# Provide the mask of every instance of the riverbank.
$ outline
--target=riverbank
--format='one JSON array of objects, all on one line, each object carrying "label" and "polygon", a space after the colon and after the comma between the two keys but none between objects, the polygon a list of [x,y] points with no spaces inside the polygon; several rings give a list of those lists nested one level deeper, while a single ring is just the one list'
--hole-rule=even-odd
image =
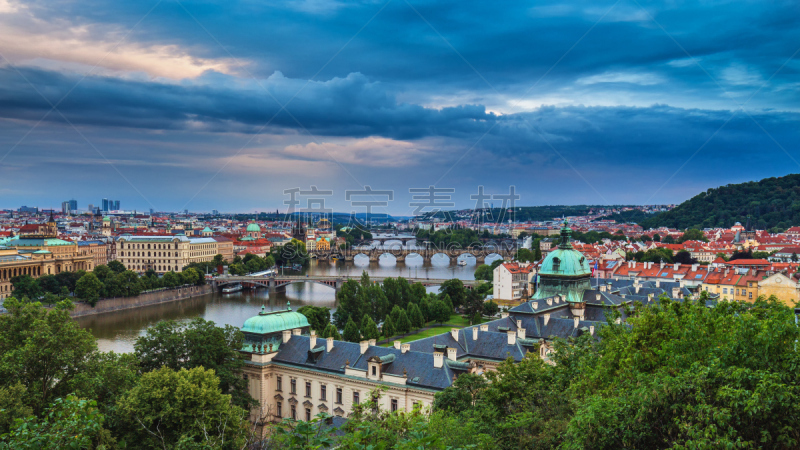
[{"label": "riverbank", "polygon": [[70,315],[73,317],[80,317],[110,312],[126,310],[176,301],[212,293],[215,288],[210,284],[200,286],[190,286],[145,293],[132,297],[124,297],[105,299],[100,299],[94,307],[87,303],[81,302],[76,302],[75,307]]}]

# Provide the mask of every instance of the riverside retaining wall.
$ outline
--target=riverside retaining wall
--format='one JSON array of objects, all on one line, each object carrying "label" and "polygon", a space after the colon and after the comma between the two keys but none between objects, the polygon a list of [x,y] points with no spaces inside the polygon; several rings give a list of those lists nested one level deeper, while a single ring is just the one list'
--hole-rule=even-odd
[{"label": "riverside retaining wall", "polygon": [[211,284],[200,286],[195,286],[172,289],[146,293],[133,297],[125,297],[105,299],[100,299],[94,307],[86,303],[80,302],[75,302],[75,307],[71,314],[72,317],[77,317],[136,308],[169,302],[212,293],[215,289]]}]

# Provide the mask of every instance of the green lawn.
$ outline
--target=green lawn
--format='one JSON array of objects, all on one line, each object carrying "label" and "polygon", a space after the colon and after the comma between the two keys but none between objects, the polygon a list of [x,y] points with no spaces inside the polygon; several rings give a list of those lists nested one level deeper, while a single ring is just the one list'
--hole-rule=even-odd
[{"label": "green lawn", "polygon": [[[425,325],[433,327],[415,334],[413,332],[405,335],[406,336],[398,335],[391,337],[388,343],[381,343],[380,346],[388,347],[393,345],[394,340],[399,340],[403,343],[405,343],[417,340],[448,332],[453,328],[459,328],[459,329],[470,326],[469,320],[464,318],[459,315],[452,315],[449,321],[441,325],[432,321]],[[382,338],[379,342],[383,341]]]}]

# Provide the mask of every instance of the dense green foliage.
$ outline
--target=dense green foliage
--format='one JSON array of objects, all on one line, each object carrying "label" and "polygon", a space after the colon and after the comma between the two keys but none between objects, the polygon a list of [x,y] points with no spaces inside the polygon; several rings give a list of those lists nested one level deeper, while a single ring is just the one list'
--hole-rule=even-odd
[{"label": "dense green foliage", "polygon": [[597,220],[612,220],[618,223],[637,223],[637,224],[654,217],[661,213],[647,213],[638,209],[633,209],[631,210],[623,211],[598,218]]},{"label": "dense green foliage", "polygon": [[326,336],[322,336],[323,332],[330,324],[330,309],[326,307],[319,307],[310,305],[306,305],[299,308],[297,312],[304,315],[308,320],[311,329],[315,330],[320,337],[328,337]]},{"label": "dense green foliage", "polygon": [[746,224],[748,214],[752,217],[751,224],[758,229],[780,228],[784,230],[794,225],[800,224],[800,174],[791,174],[783,177],[764,179],[760,181],[728,185],[710,189],[684,202],[672,210],[657,215],[640,223],[645,229],[665,226],[677,229],[719,227],[731,228],[736,222]]},{"label": "dense green foliage", "polygon": [[37,302],[21,301],[11,296],[3,302],[9,313],[0,315],[0,449],[179,448],[240,448],[261,438],[246,428],[246,410],[238,406],[251,404],[241,373],[241,332],[233,327],[219,328],[199,319],[182,328],[173,323],[161,323],[150,329],[136,344],[136,354],[121,355],[98,352],[95,338],[68,315],[72,306],[69,301],[58,302],[50,311]]}]

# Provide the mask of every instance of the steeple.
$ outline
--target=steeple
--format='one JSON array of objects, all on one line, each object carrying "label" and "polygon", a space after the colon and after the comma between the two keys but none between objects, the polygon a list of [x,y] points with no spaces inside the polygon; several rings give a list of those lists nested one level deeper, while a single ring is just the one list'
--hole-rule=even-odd
[{"label": "steeple", "polygon": [[572,231],[568,225],[568,221],[565,219],[560,233],[561,239],[558,247],[561,249],[572,249],[571,240],[571,235]]}]

